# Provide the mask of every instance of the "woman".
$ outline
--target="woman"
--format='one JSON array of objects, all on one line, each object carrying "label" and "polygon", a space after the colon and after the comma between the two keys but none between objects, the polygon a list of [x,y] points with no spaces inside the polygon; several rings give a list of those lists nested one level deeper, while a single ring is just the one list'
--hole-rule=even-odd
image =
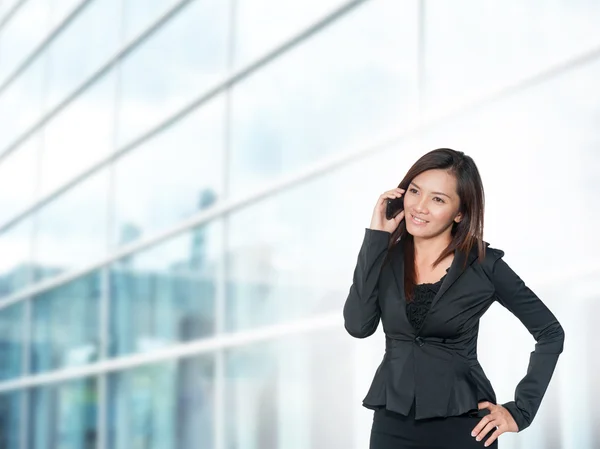
[{"label": "woman", "polygon": [[[505,432],[520,432],[530,425],[539,407],[563,348],[564,331],[554,315],[502,259],[504,252],[483,241],[484,191],[478,170],[473,160],[462,152],[438,148],[422,156],[410,169],[397,188],[384,192],[377,201],[359,253],[352,284],[344,309],[345,328],[355,338],[364,338],[373,334],[381,320],[386,338],[386,351],[362,405],[374,411],[369,449],[463,449],[498,446],[498,437]],[[514,401],[497,404],[494,390],[477,359],[477,339],[480,319],[495,300],[512,312],[527,328],[537,341],[526,374],[516,388]],[[403,197],[404,209],[391,219],[386,218],[386,201]]]}]

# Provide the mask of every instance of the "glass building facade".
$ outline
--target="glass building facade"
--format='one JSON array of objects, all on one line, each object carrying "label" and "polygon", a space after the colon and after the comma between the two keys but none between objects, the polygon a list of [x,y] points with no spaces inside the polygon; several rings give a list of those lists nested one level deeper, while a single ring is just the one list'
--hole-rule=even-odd
[{"label": "glass building facade", "polygon": [[[600,117],[600,5],[595,1],[385,0],[0,0],[0,449],[303,449],[367,447],[371,413],[360,405],[384,348],[381,328],[370,341],[357,341],[344,332],[342,314],[362,236],[379,193],[396,186],[412,163],[427,150],[447,146],[464,151],[478,162],[486,188],[486,240],[503,249],[576,339],[557,372],[534,425],[522,434],[501,436],[503,448],[592,448],[599,440],[600,406],[589,399],[598,391],[599,364],[588,361],[599,348],[591,336],[597,307],[598,241],[592,233],[600,223],[594,202],[600,168],[598,128]],[[502,401],[511,400],[517,382],[525,373],[533,341],[512,315],[494,305],[482,325],[481,358]],[[514,326],[514,345],[499,342],[494,332]],[[583,389],[575,391],[571,380],[576,374]],[[578,220],[565,219],[575,210]]]}]

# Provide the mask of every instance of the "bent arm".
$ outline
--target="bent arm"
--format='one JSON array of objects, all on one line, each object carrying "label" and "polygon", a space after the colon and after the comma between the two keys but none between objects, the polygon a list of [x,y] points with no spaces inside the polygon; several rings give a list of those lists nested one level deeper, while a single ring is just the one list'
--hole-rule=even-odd
[{"label": "bent arm", "polygon": [[381,314],[378,298],[378,279],[388,248],[389,240],[391,236],[390,232],[365,228],[365,233],[362,245],[359,252],[351,286],[343,310],[345,328],[350,335],[357,338],[364,338],[373,334],[378,326]]},{"label": "bent arm", "polygon": [[551,311],[501,258],[504,253],[500,250],[496,250],[498,258],[494,263],[492,279],[496,290],[496,299],[522,322],[536,341],[534,350],[530,356],[527,373],[518,384],[515,391],[515,399],[502,405],[510,412],[517,424],[520,432],[529,426],[533,420],[539,408],[552,376],[560,354],[563,350],[565,335],[563,328]]}]

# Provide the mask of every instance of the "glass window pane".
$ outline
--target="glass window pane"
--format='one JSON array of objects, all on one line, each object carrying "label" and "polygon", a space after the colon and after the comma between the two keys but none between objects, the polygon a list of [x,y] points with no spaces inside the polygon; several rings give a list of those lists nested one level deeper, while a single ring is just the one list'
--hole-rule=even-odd
[{"label": "glass window pane", "polygon": [[21,409],[22,393],[18,392],[0,393],[0,447],[4,449],[21,449],[20,431],[21,419]]},{"label": "glass window pane", "polygon": [[62,384],[45,386],[33,389],[30,396],[29,415],[29,421],[30,431],[28,435],[30,449],[52,449],[59,448],[64,449],[95,448],[98,440],[96,421],[97,417],[98,392],[96,378],[87,378]]},{"label": "glass window pane", "polygon": [[21,212],[34,201],[37,183],[37,164],[41,140],[39,134],[36,134],[23,144],[4,159],[0,161],[0,225],[4,224],[15,215]]},{"label": "glass window pane", "polygon": [[[70,25],[66,28],[52,44],[49,50],[49,60],[47,72],[47,89],[45,103],[47,111],[60,102],[112,56],[117,52],[119,44],[120,0],[96,0],[84,9]],[[100,101],[111,106],[111,116],[114,96],[117,95],[111,83],[106,92],[100,93],[92,102],[100,107]],[[97,112],[90,108],[88,112]],[[83,123],[91,118],[84,118]],[[78,128],[72,127],[71,131]]]},{"label": "glass window pane", "polygon": [[178,110],[206,91],[224,77],[226,72],[227,50],[227,38],[229,14],[229,2],[220,0],[205,0],[192,2],[166,23],[121,64],[121,92],[118,129],[118,144],[122,145],[130,141]]},{"label": "glass window pane", "polygon": [[33,125],[38,121],[41,116],[43,103],[43,92],[45,57],[41,56],[31,65],[0,94],[0,123],[2,123],[2,131],[0,135],[0,154],[4,153],[7,148],[12,145]]},{"label": "glass window pane", "polygon": [[[224,98],[221,96],[183,119],[140,147],[135,149],[116,162],[114,171],[115,181],[115,228],[113,232],[113,241],[118,245],[131,242],[139,237],[147,236],[173,225],[201,210],[210,207],[217,200],[222,182],[223,173],[222,160],[224,152]],[[133,228],[137,229],[135,233],[127,232]]]},{"label": "glass window pane", "polygon": [[101,292],[101,274],[97,272],[58,287],[34,297],[32,301],[32,361],[31,366],[34,373],[49,371],[67,367],[84,365],[99,359],[99,303]]},{"label": "glass window pane", "polygon": [[24,4],[16,13],[1,31],[0,36],[0,85],[17,68],[42,41],[46,36],[49,30],[49,14],[51,2],[47,0],[27,0]]},{"label": "glass window pane", "polygon": [[362,5],[240,83],[232,91],[231,169],[230,173],[231,191],[235,194],[246,191],[285,173],[297,171],[326,157],[372,144],[379,135],[389,135],[404,122],[413,121],[417,104],[417,37],[416,2],[402,2],[383,0]]},{"label": "glass window pane", "polygon": [[32,281],[32,219],[29,217],[12,226],[12,227],[0,234],[0,270],[0,298],[7,296],[29,285]]},{"label": "glass window pane", "polygon": [[108,170],[103,170],[75,186],[43,207],[37,214],[38,225],[34,258],[36,265],[35,279],[39,280],[54,276],[59,273],[81,267],[107,254],[107,232]]},{"label": "glass window pane", "polygon": [[461,104],[472,97],[538,71],[549,65],[561,63],[564,59],[587,52],[600,44],[600,3],[591,1],[569,2],[552,1],[544,2],[525,2],[518,0],[510,0],[499,2],[492,0],[463,0],[458,8],[454,2],[425,2],[425,44],[424,51],[425,82],[424,103],[433,111]]},{"label": "glass window pane", "polygon": [[155,365],[143,366],[129,371],[113,374],[109,378],[108,421],[108,447],[115,449],[143,448],[148,449],[212,449],[214,445],[214,360],[212,355],[203,355],[192,358]]},{"label": "glass window pane", "polygon": [[335,331],[313,331],[309,334],[282,338],[272,341],[257,343],[227,350],[225,362],[225,447],[244,449],[268,448],[273,449],[296,449],[320,447],[343,448],[357,447],[352,431],[339,432],[339,428],[346,428],[354,422],[353,416],[358,407],[352,394],[347,394],[354,390],[355,369],[351,351],[343,332]]},{"label": "glass window pane", "polygon": [[[600,247],[596,234],[600,224],[600,211],[593,205],[600,190],[597,179],[600,168],[597,127],[600,108],[596,100],[600,94],[600,58],[526,89],[517,95],[510,95],[479,108],[473,113],[461,115],[444,125],[431,130],[422,141],[432,149],[444,142],[453,142],[453,146],[472,156],[478,165],[486,190],[485,240],[511,254],[511,260],[519,260],[524,269],[535,269],[535,275],[543,279],[560,272],[569,278],[567,273],[586,272],[589,267],[596,266],[596,254]],[[573,261],[567,271],[565,260]]]},{"label": "glass window pane", "polygon": [[19,0],[0,0],[0,19],[3,19],[12,9],[15,4],[19,2]]},{"label": "glass window pane", "polygon": [[41,196],[47,195],[114,151],[115,78],[115,73],[111,73],[101,79],[72,103],[63,110],[46,125],[44,132],[44,143],[41,160]]},{"label": "glass window pane", "polygon": [[278,192],[268,198],[231,214],[228,238],[226,279],[227,283],[225,324],[227,330],[234,331],[298,320],[330,313],[338,313],[348,294],[348,288],[365,227],[368,227],[373,208],[380,193],[398,184],[403,169],[408,170],[408,162],[420,149],[413,140],[393,145],[373,157],[360,159],[332,172]]},{"label": "glass window pane", "polygon": [[212,335],[215,329],[216,265],[220,258],[220,229],[216,223],[209,223],[148,250],[123,259],[112,265],[110,271],[111,292],[110,355],[115,356],[137,352],[146,352],[178,342],[196,339]]},{"label": "glass window pane", "polygon": [[235,67],[240,68],[252,62],[308,27],[346,2],[342,0],[290,0],[283,2],[279,0],[237,0],[235,8],[236,15],[234,36],[235,56]]},{"label": "glass window pane", "polygon": [[[72,11],[78,7],[82,0],[47,0],[52,6],[50,14],[50,28],[52,29],[60,24]],[[92,2],[92,4],[96,2]]]},{"label": "glass window pane", "polygon": [[174,5],[178,3],[178,0],[129,0],[123,3],[123,13],[124,17],[123,24],[123,39],[124,43],[128,43],[140,34],[144,32],[150,26],[159,19],[159,17]]},{"label": "glass window pane", "polygon": [[17,377],[22,374],[22,367],[24,315],[24,304],[23,301],[5,308],[0,309],[0,380],[5,380]]}]

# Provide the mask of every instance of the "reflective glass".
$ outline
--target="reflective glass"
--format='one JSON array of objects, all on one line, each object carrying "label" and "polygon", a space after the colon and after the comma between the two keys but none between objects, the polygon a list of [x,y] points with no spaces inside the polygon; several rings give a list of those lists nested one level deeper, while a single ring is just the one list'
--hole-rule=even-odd
[{"label": "reflective glass", "polygon": [[5,80],[29,55],[42,41],[46,36],[49,30],[49,14],[52,3],[47,0],[27,0],[23,4],[7,23],[0,33],[0,84],[2,84]]},{"label": "reflective glass", "polygon": [[21,417],[21,409],[22,393],[18,392],[0,393],[0,446],[4,449],[21,449],[20,426],[22,422]]},{"label": "reflective glass", "polygon": [[9,12],[13,7],[15,4],[19,2],[19,0],[0,0],[0,19],[3,19]]},{"label": "reflective glass", "polygon": [[232,105],[230,187],[233,194],[245,192],[282,174],[298,171],[326,157],[347,152],[371,145],[381,134],[386,136],[408,121],[414,121],[417,104],[417,39],[416,2],[399,2],[392,0],[382,0],[363,4],[241,82],[232,89]]},{"label": "reflective glass", "polygon": [[[66,17],[82,3],[82,0],[45,0],[50,3],[52,7],[50,13],[50,28],[53,28],[60,24]],[[92,4],[97,2],[93,1]]]},{"label": "reflective glass", "polygon": [[[45,107],[47,111],[54,107],[84,81],[88,79],[95,71],[117,52],[119,45],[121,0],[94,0],[78,14],[77,18],[64,29],[50,47],[48,51],[47,81],[45,101]],[[106,92],[98,95],[92,102],[101,110],[104,104],[113,105],[116,92],[109,87]],[[81,121],[73,128],[83,133],[90,130],[80,128],[81,124],[96,117],[83,116]],[[89,108],[88,112],[100,115],[98,111]],[[57,5],[62,10],[65,5]],[[111,116],[115,112],[111,108]]]},{"label": "reflective glass", "polygon": [[0,298],[12,294],[29,285],[32,281],[33,274],[32,263],[32,219],[29,217],[14,225],[0,234],[0,270]]},{"label": "reflective glass", "polygon": [[460,0],[458,8],[456,2],[424,2],[424,103],[431,112],[460,104],[488,91],[513,82],[526,76],[530,76],[550,65],[562,64],[563,60],[582,54],[600,45],[600,3],[586,0],[571,2],[550,1],[544,2],[525,2],[518,0],[497,1],[493,0]]},{"label": "reflective glass", "polygon": [[38,222],[37,227],[34,259],[36,266],[35,280],[47,278],[71,269],[79,268],[107,254],[108,170],[103,170],[86,179],[44,206],[36,213]]},{"label": "reflective glass", "polygon": [[192,1],[160,28],[129,56],[120,66],[120,101],[118,115],[118,142],[119,146],[129,142],[183,107],[217,83],[226,74],[229,2],[220,0]]},{"label": "reflective glass", "polygon": [[29,443],[29,449],[95,449],[98,439],[97,423],[98,403],[98,394],[96,378],[87,378],[56,385],[51,385],[34,388],[30,393],[29,414],[29,421],[30,431],[28,435]]},{"label": "reflective glass", "polygon": [[412,156],[416,159],[419,149],[414,141],[406,141],[388,148],[372,157],[360,159],[341,168],[282,190],[271,196],[231,214],[228,234],[225,327],[231,331],[253,328],[313,317],[329,313],[338,313],[348,293],[347,281],[356,263],[356,256],[375,203],[382,192],[398,185],[402,171],[408,169]]},{"label": "reflective glass", "polygon": [[99,357],[99,320],[100,312],[99,303],[101,292],[101,275],[96,272],[75,280],[33,297],[32,304],[32,327],[31,368],[34,373],[49,371],[67,367],[84,365],[96,361]]},{"label": "reflective glass", "polygon": [[1,350],[0,363],[0,380],[5,380],[17,377],[22,374],[24,325],[24,302],[22,301],[10,306],[0,309],[0,346]]},{"label": "reflective glass", "polygon": [[312,331],[303,335],[280,337],[276,340],[257,343],[227,350],[225,360],[225,447],[244,449],[272,448],[277,449],[327,447],[336,448],[357,447],[351,425],[358,406],[357,402],[349,392],[353,390],[356,376],[352,354],[345,334],[337,330],[333,331]]},{"label": "reflective glass", "polygon": [[[110,355],[115,356],[139,352],[147,352],[179,342],[202,338],[215,333],[216,266],[220,259],[220,229],[216,223],[209,223],[147,250],[119,260],[110,267],[111,304],[110,333]],[[129,231],[135,235],[135,229]]]},{"label": "reflective glass", "polygon": [[127,371],[109,375],[108,422],[108,447],[115,449],[210,449],[214,447],[214,363],[212,355],[203,355],[187,359],[135,368]]},{"label": "reflective glass", "polygon": [[593,204],[600,190],[597,184],[599,165],[596,119],[600,114],[600,108],[595,99],[600,93],[600,87],[596,81],[600,76],[600,60],[572,70],[531,87],[519,94],[496,101],[471,113],[458,116],[451,121],[428,132],[423,142],[429,149],[442,146],[451,141],[453,148],[462,150],[474,158],[479,167],[486,191],[486,240],[494,246],[501,248],[522,266],[524,275],[531,269],[543,277],[543,273],[564,273],[568,259],[569,273],[585,272],[597,263],[594,255],[600,248],[595,236],[600,224],[600,212]]},{"label": "reflective glass", "polygon": [[[289,0],[285,2],[278,0],[237,0],[235,4],[235,28],[234,39],[235,53],[234,62],[236,69],[247,65],[313,24],[343,4],[344,0]],[[268,15],[264,13],[268,10]]]},{"label": "reflective glass", "polygon": [[165,229],[214,204],[219,198],[223,175],[224,139],[224,98],[219,97],[184,118],[118,160],[114,167],[115,199],[113,245],[121,245]]},{"label": "reflective glass", "polygon": [[97,82],[49,121],[44,130],[44,146],[41,155],[41,171],[40,190],[42,196],[49,194],[75,177],[95,163],[107,157],[114,150],[115,74],[111,73]]},{"label": "reflective glass", "polygon": [[36,134],[19,147],[4,158],[0,160],[0,226],[5,224],[8,220],[13,218],[17,214],[21,212],[34,201],[37,184],[37,170],[36,163],[39,159],[40,138],[40,134]]},{"label": "reflective glass", "polygon": [[2,131],[0,135],[0,154],[2,154],[28,131],[41,117],[42,110],[45,56],[38,58],[17,78],[0,93],[0,118],[2,125]]},{"label": "reflective glass", "polygon": [[129,0],[123,3],[123,40],[126,44],[145,31],[165,13],[171,7],[181,0]]}]

